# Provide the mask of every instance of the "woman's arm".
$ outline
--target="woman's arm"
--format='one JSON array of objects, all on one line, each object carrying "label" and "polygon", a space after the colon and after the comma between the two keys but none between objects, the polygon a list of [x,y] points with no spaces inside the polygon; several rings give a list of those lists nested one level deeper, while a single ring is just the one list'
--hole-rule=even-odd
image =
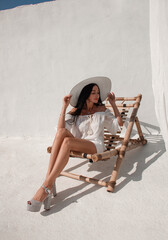
[{"label": "woman's arm", "polygon": [[115,116],[117,119],[120,126],[123,126],[123,122],[119,111],[116,105],[115,100],[115,94],[114,93],[110,93],[108,96],[108,99],[114,111]]},{"label": "woman's arm", "polygon": [[61,111],[58,122],[57,129],[61,128],[65,128],[65,118],[66,110],[70,102],[71,97],[70,93],[69,95],[64,96],[63,101],[63,103]]}]

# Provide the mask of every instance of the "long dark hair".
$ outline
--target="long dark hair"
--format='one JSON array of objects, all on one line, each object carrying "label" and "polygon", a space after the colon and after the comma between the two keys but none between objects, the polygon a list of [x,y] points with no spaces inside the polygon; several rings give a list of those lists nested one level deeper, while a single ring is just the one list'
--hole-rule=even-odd
[{"label": "long dark hair", "polygon": [[81,112],[83,108],[85,103],[86,103],[86,101],[90,95],[94,86],[96,85],[98,87],[99,91],[99,99],[97,103],[95,104],[96,106],[103,105],[102,102],[100,92],[99,86],[97,84],[93,83],[87,85],[82,89],[80,94],[76,105],[75,108],[77,108],[75,112],[71,113],[73,116],[77,116],[80,115]]}]

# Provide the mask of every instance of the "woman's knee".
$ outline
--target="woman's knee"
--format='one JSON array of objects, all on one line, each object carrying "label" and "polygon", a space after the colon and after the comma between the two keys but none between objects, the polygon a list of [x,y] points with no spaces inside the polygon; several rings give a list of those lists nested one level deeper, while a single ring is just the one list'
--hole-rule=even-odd
[{"label": "woman's knee", "polygon": [[63,143],[64,146],[70,150],[72,143],[73,138],[71,137],[65,137]]}]

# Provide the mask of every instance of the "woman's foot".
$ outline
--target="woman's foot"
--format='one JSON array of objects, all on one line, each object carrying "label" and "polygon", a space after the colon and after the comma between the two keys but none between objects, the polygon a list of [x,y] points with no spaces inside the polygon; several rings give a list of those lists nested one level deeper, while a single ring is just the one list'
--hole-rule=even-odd
[{"label": "woman's foot", "polygon": [[45,189],[41,186],[36,193],[33,198],[34,200],[42,202],[42,200],[43,202],[46,197],[47,197],[48,193],[46,193]]},{"label": "woman's foot", "polygon": [[35,212],[40,211],[41,206],[44,201],[44,207],[47,211],[48,210],[50,209],[51,199],[51,192],[53,192],[49,189],[53,187],[48,188],[43,184],[40,188],[36,193],[33,198],[29,201],[27,201],[27,210],[30,211]]}]

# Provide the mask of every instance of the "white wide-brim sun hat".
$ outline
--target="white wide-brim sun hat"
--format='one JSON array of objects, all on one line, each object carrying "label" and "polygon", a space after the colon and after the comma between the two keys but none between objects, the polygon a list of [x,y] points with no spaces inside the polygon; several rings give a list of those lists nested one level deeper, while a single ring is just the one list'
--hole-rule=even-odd
[{"label": "white wide-brim sun hat", "polygon": [[70,95],[72,95],[70,102],[71,106],[75,107],[77,103],[79,96],[82,90],[85,86],[89,84],[94,83],[98,85],[100,90],[100,96],[102,101],[104,101],[107,97],[111,90],[111,86],[112,84],[110,79],[106,77],[100,76],[96,76],[98,77],[92,77],[84,80],[80,82],[73,87],[70,92]]}]

